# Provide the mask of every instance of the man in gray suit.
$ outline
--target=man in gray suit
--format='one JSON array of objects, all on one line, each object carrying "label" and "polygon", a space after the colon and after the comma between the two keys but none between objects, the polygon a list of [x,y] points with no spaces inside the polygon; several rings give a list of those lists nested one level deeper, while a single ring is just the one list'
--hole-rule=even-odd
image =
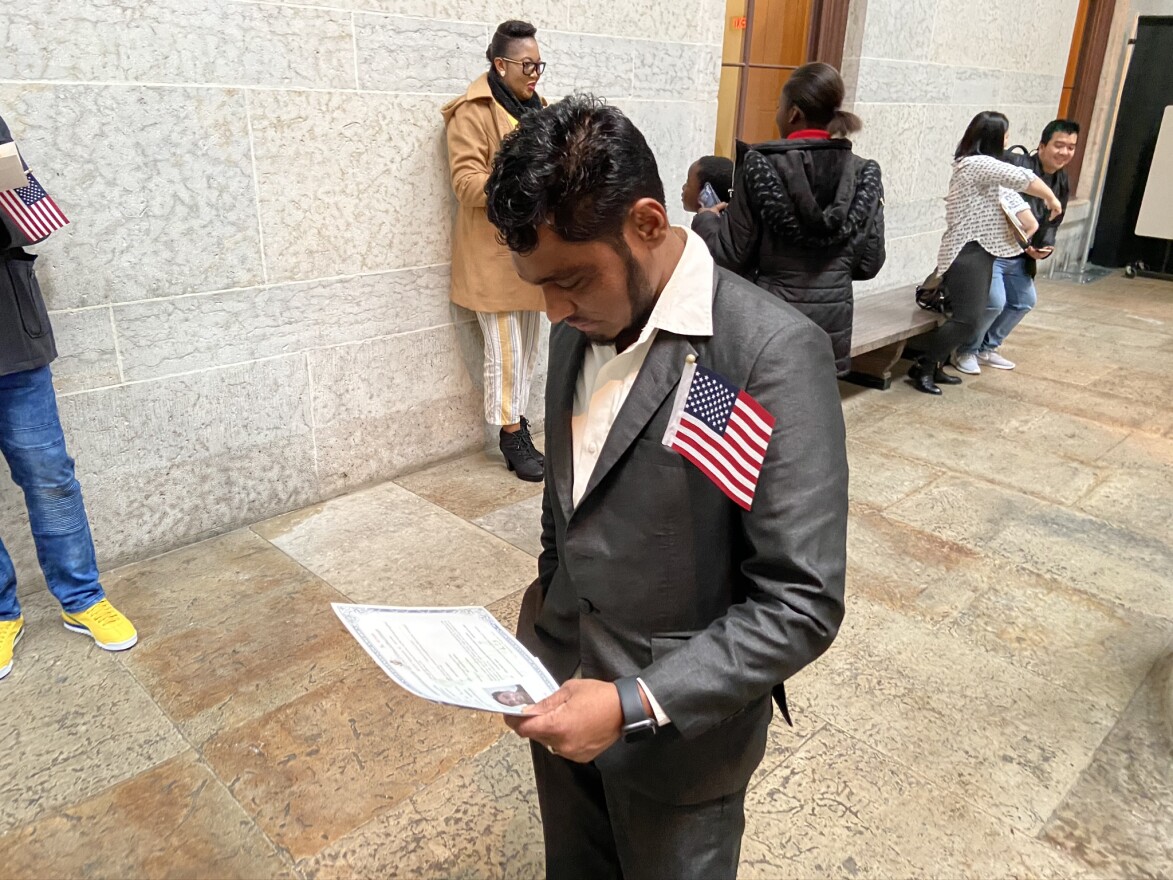
[{"label": "man in gray suit", "polygon": [[[552,328],[546,414],[547,469],[538,578],[526,592],[517,634],[563,686],[509,724],[531,742],[550,878],[722,878],[737,874],[747,782],[764,755],[773,692],[785,714],[783,682],[828,648],[843,617],[847,483],[844,429],[829,338],[793,308],[730,273],[716,269],[704,242],[686,229],[670,226],[657,164],[642,135],[620,111],[580,95],[528,116],[502,146],[487,188],[489,217],[510,247],[519,276],[542,287]],[[695,399],[680,380],[703,369],[716,389],[697,393],[703,409],[726,392],[754,400],[767,431],[758,468],[745,447],[739,475],[697,465],[704,453],[686,456],[664,444]]]}]

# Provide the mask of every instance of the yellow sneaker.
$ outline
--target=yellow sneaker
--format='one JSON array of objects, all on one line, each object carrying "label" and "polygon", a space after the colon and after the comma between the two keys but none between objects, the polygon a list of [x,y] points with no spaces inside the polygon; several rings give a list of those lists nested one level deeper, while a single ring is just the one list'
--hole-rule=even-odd
[{"label": "yellow sneaker", "polygon": [[13,667],[13,654],[15,646],[22,636],[24,627],[24,618],[22,616],[12,621],[0,621],[0,679],[5,678],[11,671]]},{"label": "yellow sneaker", "polygon": [[74,614],[63,613],[65,628],[71,631],[90,635],[101,649],[111,651],[122,651],[135,646],[138,637],[135,628],[128,619],[104,598],[85,611]]}]

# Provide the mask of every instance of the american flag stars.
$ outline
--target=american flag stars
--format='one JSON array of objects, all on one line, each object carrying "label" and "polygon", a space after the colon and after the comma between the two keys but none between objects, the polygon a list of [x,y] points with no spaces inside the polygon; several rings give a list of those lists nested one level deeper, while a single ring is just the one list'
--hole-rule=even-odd
[{"label": "american flag stars", "polygon": [[715,372],[697,364],[690,358],[681,379],[681,390],[678,394],[663,445],[679,453],[698,468],[728,497],[746,511],[751,508],[776,419],[750,395]]}]

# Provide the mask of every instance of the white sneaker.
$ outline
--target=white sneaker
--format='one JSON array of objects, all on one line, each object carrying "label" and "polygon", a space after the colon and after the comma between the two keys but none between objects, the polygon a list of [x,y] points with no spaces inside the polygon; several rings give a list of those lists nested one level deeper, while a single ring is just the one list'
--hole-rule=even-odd
[{"label": "white sneaker", "polygon": [[1011,370],[1015,368],[1015,363],[1003,357],[996,351],[980,351],[977,356],[981,362],[993,368],[1004,370]]},{"label": "white sneaker", "polygon": [[962,354],[954,353],[951,358],[952,365],[960,372],[970,375],[980,375],[981,370],[976,355],[972,353],[968,353]]}]

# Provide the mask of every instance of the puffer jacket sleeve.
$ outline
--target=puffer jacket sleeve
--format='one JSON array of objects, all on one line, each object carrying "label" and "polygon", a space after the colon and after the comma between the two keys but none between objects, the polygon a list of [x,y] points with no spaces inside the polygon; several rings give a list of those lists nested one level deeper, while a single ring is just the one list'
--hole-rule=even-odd
[{"label": "puffer jacket sleeve", "polygon": [[717,264],[744,277],[750,277],[756,268],[762,232],[761,221],[753,204],[747,188],[743,165],[739,165],[730,202],[724,212],[719,215],[709,212],[698,213],[693,219],[692,228],[705,242]]},{"label": "puffer jacket sleeve", "polygon": [[856,250],[856,257],[852,267],[852,279],[856,281],[870,280],[876,276],[882,268],[886,260],[884,205],[884,192],[878,164],[873,162],[875,183],[879,190],[875,207],[862,234],[862,241],[858,242]]}]

